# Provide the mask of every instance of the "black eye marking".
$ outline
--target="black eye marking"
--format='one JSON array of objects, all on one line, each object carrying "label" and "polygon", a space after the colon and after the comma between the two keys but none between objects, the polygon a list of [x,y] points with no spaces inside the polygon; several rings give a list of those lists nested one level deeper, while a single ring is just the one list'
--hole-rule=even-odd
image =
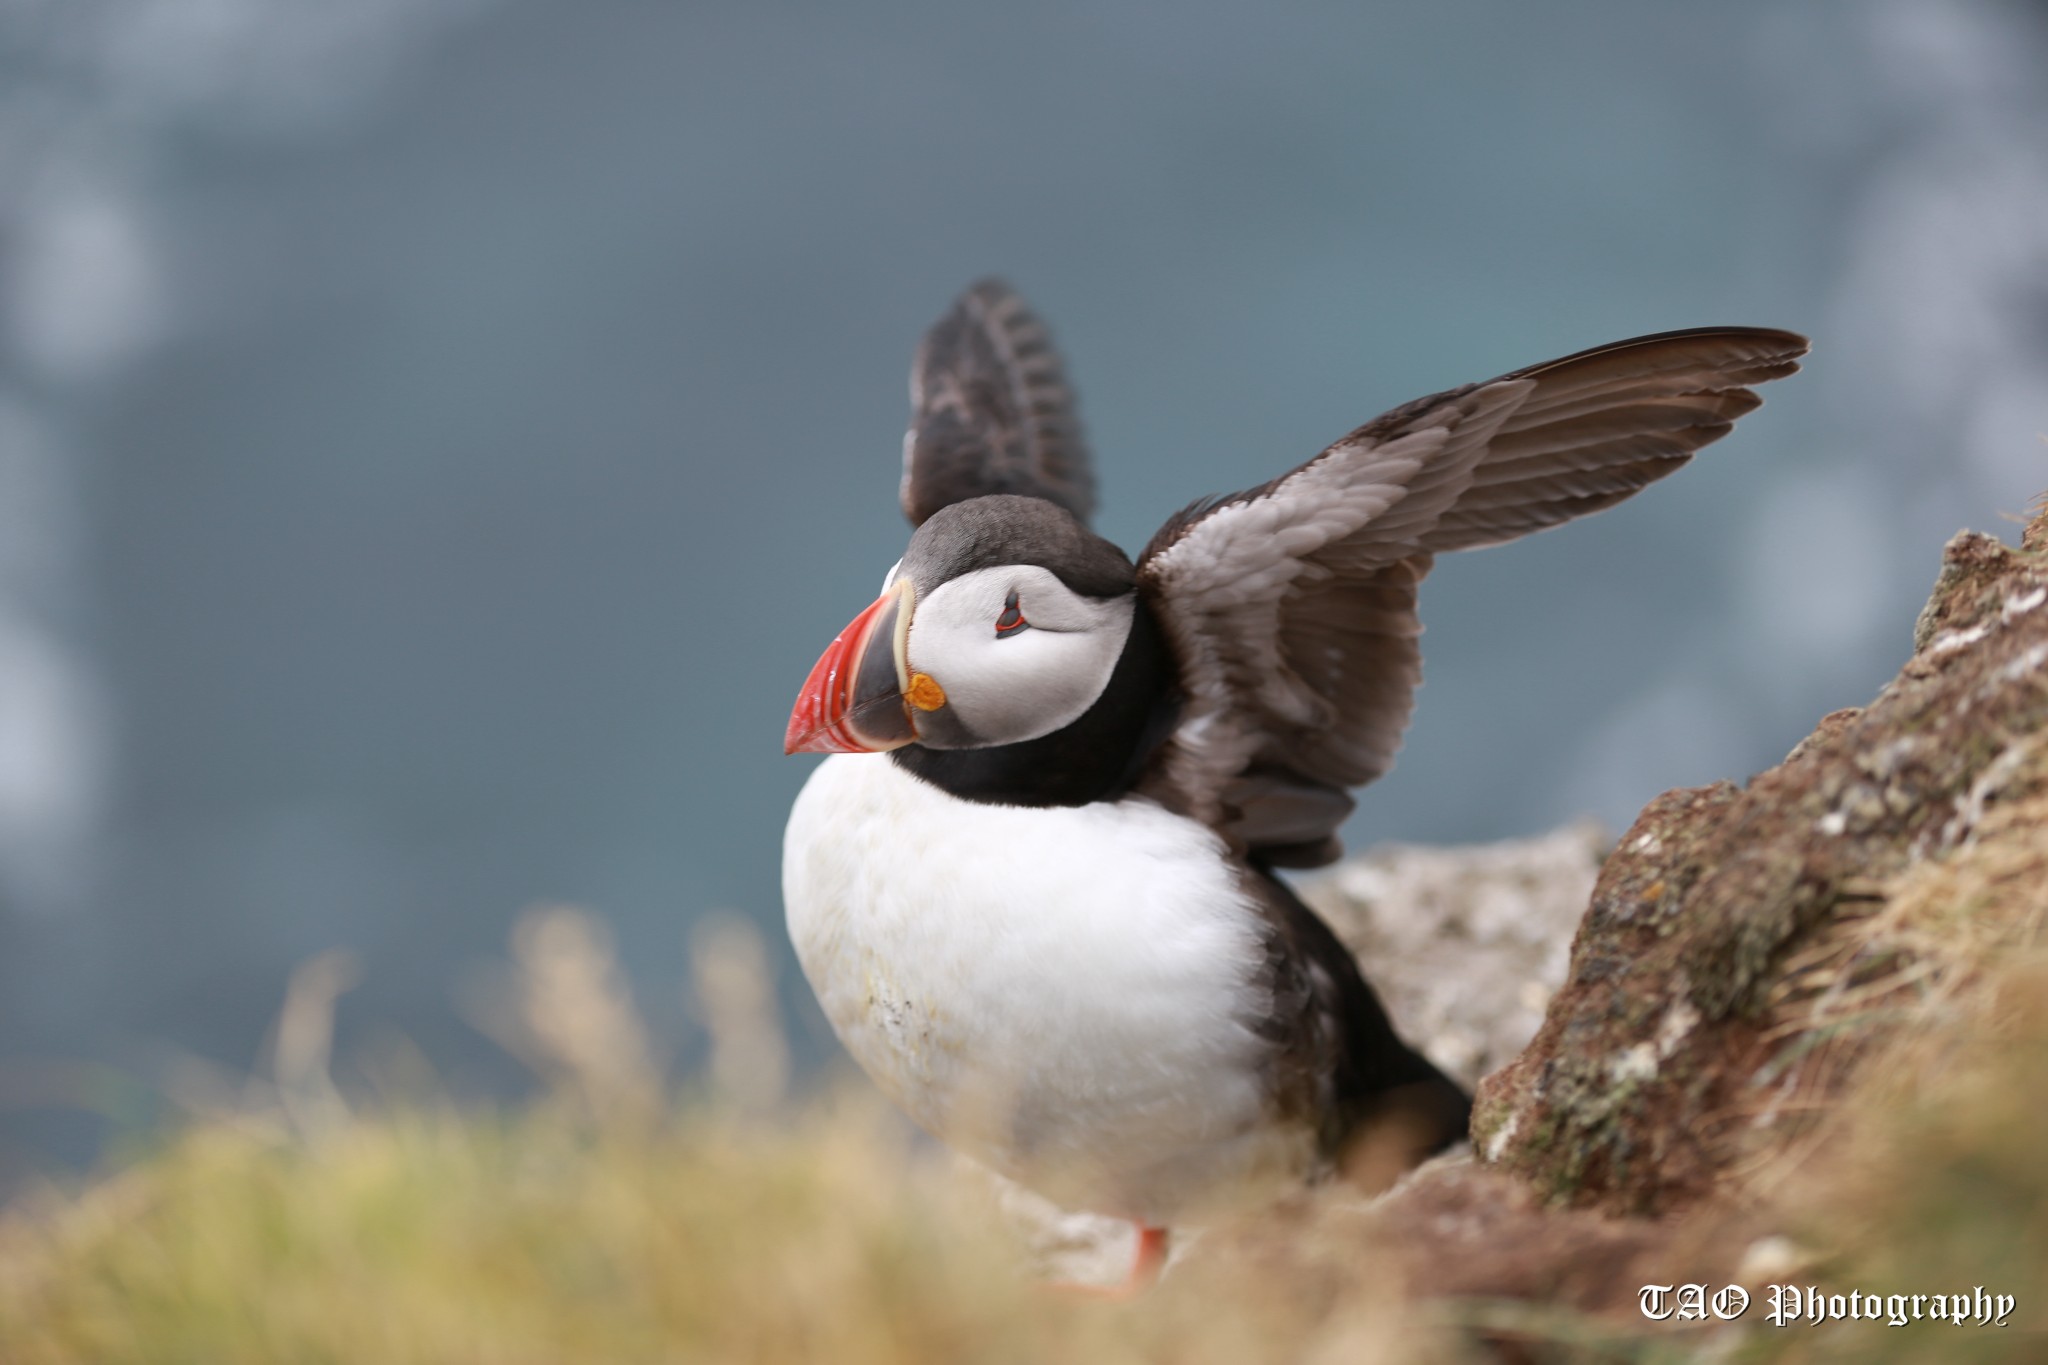
[{"label": "black eye marking", "polygon": [[1013,590],[1007,594],[1004,609],[997,619],[995,625],[995,631],[999,637],[1016,633],[1029,628],[1029,623],[1022,615],[1017,592]]}]

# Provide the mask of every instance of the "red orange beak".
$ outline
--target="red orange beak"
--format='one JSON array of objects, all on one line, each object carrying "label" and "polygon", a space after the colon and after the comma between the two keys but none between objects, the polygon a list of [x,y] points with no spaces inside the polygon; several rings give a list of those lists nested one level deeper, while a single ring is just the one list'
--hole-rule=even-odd
[{"label": "red orange beak", "polygon": [[917,738],[905,694],[912,688],[906,649],[914,592],[906,577],[896,582],[840,632],[809,673],[794,707],[785,736],[785,752],[878,752],[906,745]]}]

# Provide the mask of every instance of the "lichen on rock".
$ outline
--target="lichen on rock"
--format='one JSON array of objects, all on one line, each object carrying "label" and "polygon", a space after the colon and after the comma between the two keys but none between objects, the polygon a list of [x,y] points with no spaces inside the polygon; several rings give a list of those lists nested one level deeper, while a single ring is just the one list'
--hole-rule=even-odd
[{"label": "lichen on rock", "polygon": [[1929,931],[1950,909],[1926,895],[1929,879],[1964,880],[2023,840],[2030,866],[2041,867],[2037,820],[2013,818],[2048,788],[2048,608],[2048,528],[2037,519],[2020,549],[1968,532],[1950,541],[1934,595],[1917,623],[1915,655],[1867,708],[1833,713],[1779,765],[1739,788],[1729,782],[1667,793],[1649,804],[1606,862],[1573,945],[1568,975],[1531,1047],[1481,1085],[1474,1134],[1480,1153],[1560,1201],[1623,1213],[1670,1212],[1721,1190],[1730,1178],[1807,1129],[1880,1044],[1970,977],[1988,948],[2033,930],[2029,897],[1987,900],[1965,933]]}]

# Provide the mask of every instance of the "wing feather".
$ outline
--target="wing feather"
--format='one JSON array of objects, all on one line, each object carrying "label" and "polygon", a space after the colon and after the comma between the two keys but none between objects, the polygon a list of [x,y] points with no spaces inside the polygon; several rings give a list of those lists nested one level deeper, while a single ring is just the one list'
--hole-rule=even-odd
[{"label": "wing feather", "polygon": [[1392,766],[1421,676],[1416,594],[1437,553],[1507,541],[1610,506],[1677,469],[1761,402],[1750,386],[1794,373],[1807,342],[1793,333],[1765,329],[1701,329],[1626,340],[1412,402],[1367,423],[1287,475],[1236,496],[1200,502],[1167,521],[1139,561],[1139,584],[1177,651],[1186,698],[1182,717],[1142,783],[1148,794],[1210,822],[1253,856],[1276,866],[1313,866],[1338,856],[1335,832],[1352,805],[1348,793]]},{"label": "wing feather", "polygon": [[1053,500],[1086,523],[1095,505],[1092,465],[1062,364],[1045,325],[1014,290],[991,278],[973,285],[927,332],[916,353],[911,376],[912,421],[905,439],[901,500],[907,518],[917,526],[942,506],[989,494],[1017,494]]}]

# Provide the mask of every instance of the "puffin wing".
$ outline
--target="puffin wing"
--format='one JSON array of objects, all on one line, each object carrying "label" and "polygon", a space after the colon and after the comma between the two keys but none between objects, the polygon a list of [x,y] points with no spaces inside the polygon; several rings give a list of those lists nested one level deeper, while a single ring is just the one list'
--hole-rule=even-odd
[{"label": "puffin wing", "polygon": [[1421,677],[1415,594],[1436,553],[1506,542],[1610,506],[1677,469],[1761,402],[1752,386],[1792,374],[1808,342],[1794,333],[1766,329],[1714,328],[1659,334],[1611,344],[1412,402],[1368,422],[1287,475],[1238,495],[1196,503],[1167,521],[1140,558],[1138,581],[1179,658],[1185,701],[1176,726],[1139,785],[1147,794],[1210,823],[1246,853],[1270,865],[1316,867],[1339,856],[1335,832],[1352,807],[1349,791],[1390,769]]},{"label": "puffin wing", "polygon": [[912,421],[905,440],[901,503],[914,527],[944,506],[992,493],[1041,497],[1063,506],[1085,524],[1093,510],[1095,489],[1091,462],[1060,360],[1045,326],[1013,289],[992,278],[971,286],[926,333],[914,357],[911,379]]}]

